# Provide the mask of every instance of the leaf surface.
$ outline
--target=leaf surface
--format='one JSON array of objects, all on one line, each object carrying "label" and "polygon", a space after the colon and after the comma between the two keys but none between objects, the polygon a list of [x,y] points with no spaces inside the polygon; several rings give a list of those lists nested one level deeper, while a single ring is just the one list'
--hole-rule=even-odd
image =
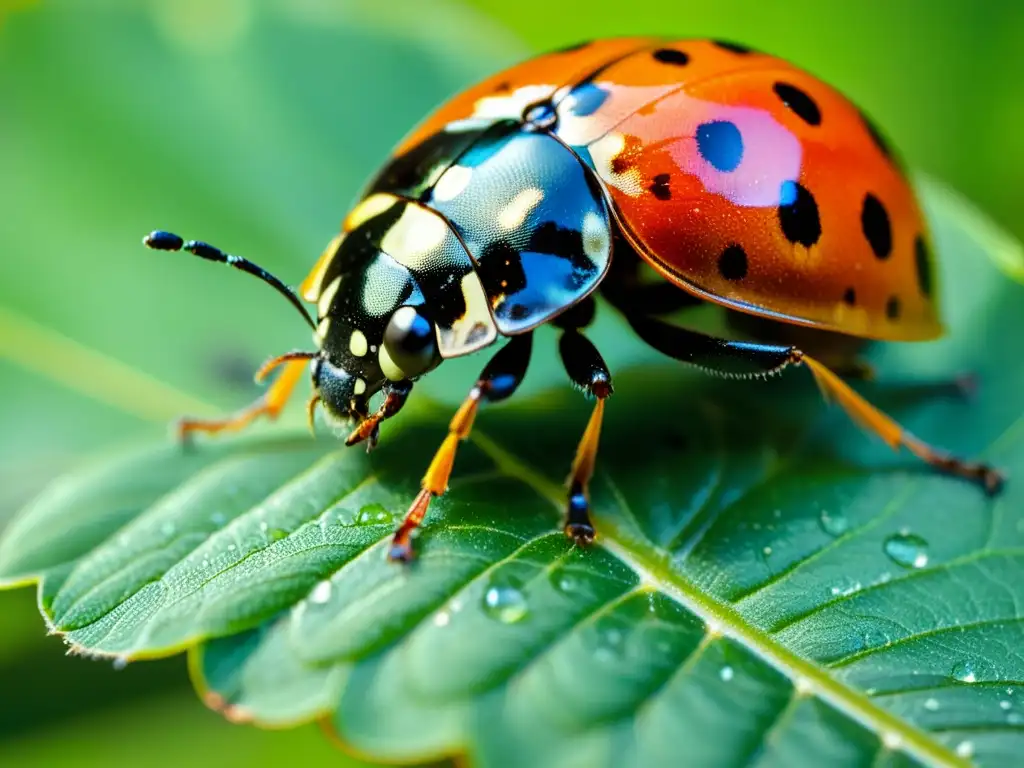
[{"label": "leaf surface", "polygon": [[[532,390],[480,415],[474,437],[460,452],[450,493],[432,507],[411,569],[385,562],[387,539],[412,496],[451,411],[435,400],[457,400],[472,379],[464,365],[436,372],[431,389],[445,398],[420,397],[385,430],[380,448],[370,456],[335,441],[266,432],[185,452],[166,445],[61,481],[29,506],[0,539],[0,575],[9,585],[38,579],[46,620],[80,651],[138,659],[192,648],[192,670],[209,703],[233,718],[280,726],[326,717],[346,743],[376,758],[408,761],[466,752],[484,765],[539,765],[798,764],[810,755],[831,765],[1004,763],[1024,750],[1024,530],[1018,475],[1024,466],[1024,338],[1005,331],[1024,322],[1021,288],[998,273],[950,197],[925,193],[942,261],[950,337],[932,344],[877,347],[871,354],[882,375],[863,391],[915,433],[951,450],[992,460],[1012,477],[996,500],[961,481],[936,475],[904,455],[893,455],[822,402],[805,371],[764,382],[725,382],[642,357],[607,309],[591,336],[608,351],[616,376],[593,493],[600,545],[574,549],[558,529],[564,477],[589,406],[558,381],[550,331],[543,332]],[[979,376],[979,391],[968,401],[942,383],[967,370]]]}]

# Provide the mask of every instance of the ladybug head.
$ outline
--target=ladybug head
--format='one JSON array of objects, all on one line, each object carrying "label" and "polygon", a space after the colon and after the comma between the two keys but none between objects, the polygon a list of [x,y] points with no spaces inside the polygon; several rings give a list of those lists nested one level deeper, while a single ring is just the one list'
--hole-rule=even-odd
[{"label": "ladybug head", "polygon": [[[422,305],[402,304],[386,315],[377,316],[365,314],[354,317],[346,313],[330,314],[320,324],[317,334],[321,340],[321,352],[311,368],[314,389],[331,421],[345,422],[366,416],[369,398],[392,383],[405,385],[431,370],[440,362],[434,325]],[[343,296],[335,300],[334,308],[344,307]]]}]

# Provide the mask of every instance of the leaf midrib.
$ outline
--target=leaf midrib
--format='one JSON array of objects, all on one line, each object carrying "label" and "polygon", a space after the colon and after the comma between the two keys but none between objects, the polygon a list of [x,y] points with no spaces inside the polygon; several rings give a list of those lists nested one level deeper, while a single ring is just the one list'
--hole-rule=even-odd
[{"label": "leaf midrib", "polygon": [[[650,562],[649,554],[627,540],[617,538],[615,528],[605,526],[599,545],[639,575],[642,584],[650,584],[702,620],[709,635],[728,636],[793,682],[795,695],[815,695],[878,736],[884,749],[887,742],[898,743],[898,748],[926,763],[945,766],[969,766],[967,762],[917,728],[880,707],[864,694],[843,685],[827,674],[824,668],[791,652],[760,629],[750,624],[730,605],[704,593],[691,581],[660,563]],[[509,476],[518,479],[552,504],[561,514],[565,501],[565,490],[547,478],[481,430],[475,428],[469,439]]]}]

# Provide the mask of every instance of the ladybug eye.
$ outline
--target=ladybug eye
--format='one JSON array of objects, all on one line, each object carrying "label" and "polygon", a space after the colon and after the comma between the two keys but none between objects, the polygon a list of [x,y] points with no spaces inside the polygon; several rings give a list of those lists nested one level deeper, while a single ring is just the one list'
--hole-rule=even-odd
[{"label": "ladybug eye", "polygon": [[437,359],[437,348],[434,324],[415,306],[403,306],[396,310],[391,317],[385,330],[380,357],[381,368],[388,379],[399,380],[414,377],[426,371]]}]

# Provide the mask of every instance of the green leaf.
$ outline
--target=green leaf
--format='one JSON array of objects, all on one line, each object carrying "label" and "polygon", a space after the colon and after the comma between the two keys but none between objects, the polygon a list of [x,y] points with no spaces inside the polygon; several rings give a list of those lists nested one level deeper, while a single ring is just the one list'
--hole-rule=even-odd
[{"label": "green leaf", "polygon": [[[724,382],[646,359],[606,310],[591,335],[618,365],[593,492],[600,545],[574,549],[559,531],[564,476],[589,406],[558,381],[550,329],[543,332],[531,390],[483,413],[459,456],[450,493],[432,506],[411,569],[385,562],[387,541],[442,433],[450,410],[421,395],[387,428],[376,452],[345,449],[337,440],[265,433],[185,451],[166,445],[63,479],[27,507],[0,539],[0,578],[9,584],[40,581],[40,603],[47,622],[79,652],[130,659],[163,656],[190,647],[193,674],[208,703],[234,719],[281,727],[326,717],[347,744],[379,759],[413,761],[467,752],[482,764],[676,764],[681,754],[696,764],[854,764],[1007,764],[1024,746],[1024,516],[1019,476],[1024,468],[1024,338],[1012,331],[1024,322],[1021,288],[994,269],[969,223],[977,215],[925,183],[925,200],[938,242],[950,335],[937,343],[873,348],[881,379],[864,391],[914,433],[965,455],[982,456],[1009,472],[1009,485],[998,499],[887,451],[821,402],[808,374],[794,371],[768,382]],[[480,356],[433,374],[432,391],[465,392]],[[980,389],[968,402],[941,383],[967,370],[979,376]]]}]

